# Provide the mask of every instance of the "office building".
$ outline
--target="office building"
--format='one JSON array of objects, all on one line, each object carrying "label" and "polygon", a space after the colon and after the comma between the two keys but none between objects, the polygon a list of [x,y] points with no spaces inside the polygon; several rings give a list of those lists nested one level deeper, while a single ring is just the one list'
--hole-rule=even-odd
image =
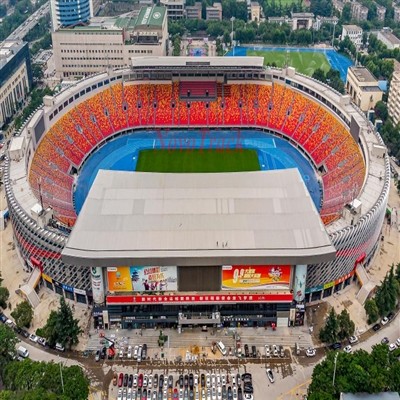
[{"label": "office building", "polygon": [[0,48],[0,129],[5,125],[11,121],[17,110],[21,109],[32,85],[32,75],[28,43],[20,41],[4,41]]},{"label": "office building", "polygon": [[93,18],[89,25],[66,28],[60,28],[52,34],[55,65],[57,76],[67,78],[79,78],[108,69],[121,68],[130,64],[130,58],[137,56],[163,56],[167,54],[168,34],[167,12],[164,6],[142,7],[138,16],[128,15],[121,17]]},{"label": "office building", "polygon": [[90,19],[93,15],[93,8],[91,0],[51,0],[50,2],[52,29],[55,30],[61,27],[66,27],[80,25],[88,23]]},{"label": "office building", "polygon": [[362,28],[356,25],[343,25],[342,30],[342,39],[343,41],[347,35],[352,42],[358,49],[362,44],[363,31]]}]

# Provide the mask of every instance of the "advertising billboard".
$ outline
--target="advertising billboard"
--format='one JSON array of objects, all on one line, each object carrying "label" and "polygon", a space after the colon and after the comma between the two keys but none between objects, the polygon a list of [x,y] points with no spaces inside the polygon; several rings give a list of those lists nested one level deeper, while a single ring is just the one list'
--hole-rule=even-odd
[{"label": "advertising billboard", "polygon": [[289,289],[290,283],[291,266],[287,265],[237,265],[233,266],[222,266],[222,290],[258,290],[281,289]]},{"label": "advertising billboard", "polygon": [[92,286],[93,300],[95,304],[103,304],[105,300],[103,273],[102,268],[98,267],[92,267],[91,270],[91,280]]},{"label": "advertising billboard", "polygon": [[142,292],[177,291],[177,266],[120,266],[118,267],[108,267],[107,269],[108,291],[115,292]]}]

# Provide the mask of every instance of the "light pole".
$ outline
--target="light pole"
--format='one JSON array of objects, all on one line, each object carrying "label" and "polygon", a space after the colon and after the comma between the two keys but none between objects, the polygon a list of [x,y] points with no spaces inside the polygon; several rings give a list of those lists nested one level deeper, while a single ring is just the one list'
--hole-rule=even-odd
[{"label": "light pole", "polygon": [[62,388],[63,394],[64,392],[64,384],[63,379],[62,368],[59,354],[58,356],[59,363],[60,369],[60,373]]},{"label": "light pole", "polygon": [[233,54],[232,52],[233,57],[235,55],[234,53],[235,49],[234,42],[234,24],[235,18],[233,15],[230,20],[231,20],[231,34],[232,48]]},{"label": "light pole", "polygon": [[333,30],[332,45],[332,49],[334,46],[335,32],[336,23],[334,21],[333,23]]},{"label": "light pole", "polygon": [[339,353],[337,352],[335,356],[334,363],[333,381],[332,384],[334,387],[335,381],[336,372],[337,358]]}]

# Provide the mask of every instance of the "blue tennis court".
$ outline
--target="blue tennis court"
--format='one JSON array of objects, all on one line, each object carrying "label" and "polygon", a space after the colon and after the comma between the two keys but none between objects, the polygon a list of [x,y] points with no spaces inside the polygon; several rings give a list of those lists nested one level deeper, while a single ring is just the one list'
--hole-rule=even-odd
[{"label": "blue tennis court", "polygon": [[81,171],[77,183],[74,195],[76,212],[79,213],[99,169],[130,171],[135,171],[139,152],[145,149],[234,149],[247,148],[257,150],[261,170],[272,170],[294,168],[298,168],[301,174],[316,207],[320,209],[322,193],[316,174],[311,164],[299,151],[286,141],[264,132],[252,130],[235,131],[231,130],[224,130],[220,131],[203,132],[195,131],[158,132],[148,131],[139,131],[119,137],[107,143],[87,159]]},{"label": "blue tennis court", "polygon": [[[234,48],[234,52],[235,56],[246,56],[248,50],[255,50],[268,52],[269,51],[273,51],[306,52],[316,52],[323,53],[326,57],[332,68],[340,72],[341,79],[345,82],[348,68],[353,65],[353,62],[348,58],[332,49],[318,49],[312,48],[290,47],[269,47],[257,46],[253,47],[239,46]],[[233,51],[231,49],[225,56],[233,56]]]}]

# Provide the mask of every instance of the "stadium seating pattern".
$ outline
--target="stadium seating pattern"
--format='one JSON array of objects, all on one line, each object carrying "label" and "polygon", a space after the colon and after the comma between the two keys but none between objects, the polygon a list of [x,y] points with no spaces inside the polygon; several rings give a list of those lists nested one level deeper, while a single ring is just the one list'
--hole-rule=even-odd
[{"label": "stadium seating pattern", "polygon": [[[72,168],[79,169],[87,156],[108,137],[119,131],[137,127],[178,126],[185,128],[192,126],[256,126],[278,131],[298,144],[310,157],[317,168],[323,167],[322,181],[323,191],[323,204],[320,213],[324,223],[328,224],[339,217],[344,204],[357,194],[364,182],[365,166],[361,153],[346,127],[323,106],[303,93],[279,83],[267,84],[263,83],[221,84],[207,86],[211,98],[203,99],[187,99],[188,84],[151,82],[146,84],[119,83],[109,87],[76,105],[59,119],[49,130],[40,142],[33,159],[29,177],[32,189],[38,197],[39,191],[45,205],[51,205],[58,219],[68,225],[73,225],[76,216],[72,202],[74,178],[70,173]],[[204,96],[204,86],[196,84],[193,88],[193,98]],[[181,98],[186,92],[186,98]]]}]

